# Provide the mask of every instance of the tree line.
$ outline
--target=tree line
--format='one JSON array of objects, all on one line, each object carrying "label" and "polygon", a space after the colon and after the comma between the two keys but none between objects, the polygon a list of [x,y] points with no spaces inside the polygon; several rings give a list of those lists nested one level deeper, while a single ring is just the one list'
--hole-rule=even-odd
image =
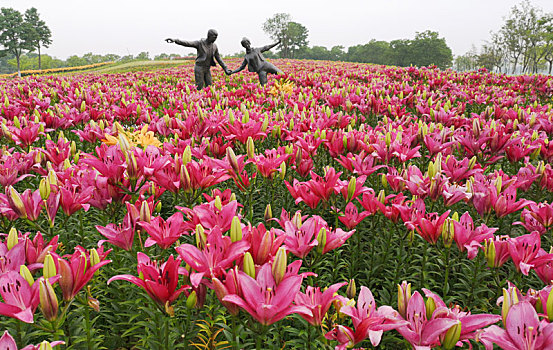
[{"label": "tree line", "polygon": [[551,75],[553,68],[553,14],[544,12],[541,8],[532,5],[529,0],[525,0],[512,8],[502,27],[496,32],[491,32],[491,38],[478,50],[474,46],[469,52],[455,58],[455,67],[459,70],[474,70],[482,67],[492,71],[511,74],[520,73],[530,73],[547,72]]},{"label": "tree line", "polygon": [[270,58],[292,58],[358,62],[402,66],[424,66],[435,65],[442,69],[452,67],[453,57],[452,52],[444,38],[439,36],[438,32],[428,30],[423,32],[417,33],[413,39],[401,39],[390,41],[379,41],[374,39],[365,44],[361,44],[350,47],[346,50],[343,46],[335,46],[329,49],[322,46],[308,46],[308,29],[299,23],[292,21],[291,15],[283,13],[279,13],[266,20],[262,27],[265,32],[274,40],[282,40],[278,52],[266,55]]}]

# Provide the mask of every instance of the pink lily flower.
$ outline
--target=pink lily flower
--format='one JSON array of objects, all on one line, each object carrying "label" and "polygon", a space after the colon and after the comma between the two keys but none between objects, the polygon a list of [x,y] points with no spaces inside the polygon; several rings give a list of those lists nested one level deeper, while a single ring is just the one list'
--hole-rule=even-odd
[{"label": "pink lily flower", "polygon": [[263,224],[259,224],[256,228],[249,225],[244,229],[243,236],[243,240],[250,243],[250,249],[248,250],[252,256],[254,263],[260,266],[270,261],[272,257],[276,255],[278,249],[283,243],[286,238],[286,235],[277,235],[276,229],[272,228],[268,231]]},{"label": "pink lily flower", "polygon": [[226,270],[232,266],[235,261],[243,256],[246,251],[250,248],[250,244],[245,241],[232,242],[230,237],[224,236],[219,228],[214,228],[207,236],[206,245],[202,251],[196,247],[190,244],[183,244],[175,249],[184,261],[194,270],[190,274],[190,280],[193,287],[197,287],[200,283],[203,277],[210,279],[214,277],[220,278],[224,275]]},{"label": "pink lily flower", "polygon": [[430,213],[423,216],[418,216],[417,221],[416,230],[426,241],[432,244],[436,244],[442,233],[442,227],[444,223],[450,212],[449,210],[439,216],[437,213]]},{"label": "pink lily flower", "polygon": [[256,155],[251,162],[255,164],[260,174],[264,177],[269,178],[273,178],[274,173],[278,172],[281,164],[287,160],[291,156],[288,154],[280,154],[275,148],[270,150],[266,150],[265,153],[267,155]]},{"label": "pink lily flower", "polygon": [[139,221],[139,223],[144,230],[151,236],[146,239],[144,245],[146,248],[156,244],[163,249],[167,249],[185,233],[185,226],[183,220],[183,216],[181,212],[176,212],[165,221],[163,218],[159,217],[152,218],[150,222]]},{"label": "pink lily flower", "polygon": [[353,338],[353,344],[355,345],[368,337],[373,346],[378,346],[381,340],[382,335],[384,331],[395,329],[399,331],[400,327],[406,327],[409,323],[403,320],[397,311],[388,306],[382,306],[377,308],[372,292],[367,287],[362,286],[355,307],[347,305],[340,308],[340,312],[351,317],[355,330]]},{"label": "pink lily flower", "polygon": [[127,215],[125,215],[123,223],[118,225],[111,223],[104,227],[97,225],[95,226],[100,234],[107,238],[107,240],[101,240],[97,243],[101,246],[104,242],[108,242],[122,249],[129,251],[131,250],[133,245],[135,232],[131,221],[132,221],[131,217],[128,213]]},{"label": "pink lily flower", "polygon": [[321,199],[318,195],[315,194],[310,187],[307,182],[300,182],[296,179],[293,180],[293,186],[288,181],[284,181],[287,188],[290,193],[295,200],[296,204],[303,202],[312,209],[316,208],[319,203]]},{"label": "pink lily flower", "polygon": [[340,247],[344,244],[346,240],[350,238],[355,232],[355,230],[345,231],[339,228],[335,230],[330,230],[332,229],[328,227],[326,235],[326,240],[323,247],[322,254],[325,254],[330,251]]},{"label": "pink lily flower", "polygon": [[364,211],[360,214],[359,214],[357,206],[350,201],[346,206],[343,216],[339,216],[339,220],[345,225],[347,229],[351,229],[355,227],[365,218],[370,215],[370,212]]},{"label": "pink lily flower", "polygon": [[481,242],[494,237],[494,233],[498,228],[489,228],[484,224],[475,229],[472,218],[468,212],[466,212],[460,217],[459,222],[453,220],[454,230],[454,239],[460,251],[462,252],[466,250],[468,254],[468,258],[472,260],[477,254],[480,247],[481,249]]},{"label": "pink lily flower", "polygon": [[494,325],[487,328],[480,334],[479,339],[485,346],[487,350],[492,350],[494,344],[506,350],[540,350],[553,349],[553,323],[550,323],[545,320],[540,321],[537,313],[534,307],[528,301],[520,301],[516,304],[511,306],[507,315],[504,329]]},{"label": "pink lily flower", "polygon": [[54,236],[48,243],[45,242],[41,233],[39,231],[32,240],[28,237],[25,238],[25,255],[26,263],[31,271],[33,270],[32,266],[36,264],[42,264],[46,255],[57,250],[58,244],[59,235]]},{"label": "pink lily flower", "polygon": [[178,288],[179,275],[184,273],[183,269],[179,267],[182,260],[179,258],[175,259],[172,254],[168,260],[160,264],[158,261],[153,261],[144,253],[138,251],[137,256],[138,263],[137,270],[141,277],[137,277],[132,275],[118,275],[111,277],[108,281],[108,286],[112,281],[119,280],[124,280],[132,283],[144,289],[150,297],[158,306],[163,307],[175,301],[188,286],[182,286]]},{"label": "pink lily flower", "polygon": [[531,269],[549,262],[553,261],[553,254],[546,254],[541,247],[541,236],[537,231],[532,233],[510,239],[508,248],[510,256],[518,271],[524,273],[522,274],[527,275]]},{"label": "pink lily flower", "polygon": [[[18,350],[16,343],[12,336],[6,330],[0,339],[0,349],[5,350]],[[28,345],[20,350],[38,350],[42,347],[47,350],[49,344],[50,347],[56,347],[54,346],[65,344],[65,342],[61,341],[55,341],[50,343],[45,341],[38,345]]]},{"label": "pink lily flower", "polygon": [[432,318],[428,321],[426,307],[423,298],[417,290],[411,297],[407,305],[406,315],[407,325],[397,328],[397,331],[418,350],[429,350],[434,346],[440,344],[439,337],[459,321],[447,318]]},{"label": "pink lily flower", "polygon": [[294,300],[295,304],[300,306],[304,306],[311,310],[312,316],[301,314],[299,315],[314,326],[320,326],[333,301],[335,300],[338,289],[347,284],[345,281],[341,283],[337,283],[327,288],[322,293],[320,287],[316,287],[308,286],[305,293],[298,292]]},{"label": "pink lily flower", "polygon": [[8,271],[0,275],[0,294],[4,302],[0,302],[0,315],[11,317],[27,323],[33,323],[34,313],[40,302],[39,297],[39,283],[35,282],[32,287],[29,284],[17,271]]},{"label": "pink lily flower", "polygon": [[230,294],[224,297],[223,301],[235,304],[243,309],[259,322],[264,325],[269,325],[274,323],[293,313],[297,313],[301,315],[313,316],[311,310],[304,306],[293,305],[293,301],[300,289],[303,277],[299,275],[293,275],[285,276],[283,280],[277,285],[273,276],[270,264],[265,264],[261,268],[254,279],[243,272],[238,272],[238,279],[242,295]]},{"label": "pink lily flower", "polygon": [[20,266],[25,264],[25,241],[20,241],[10,249],[8,249],[6,242],[0,243],[0,274],[10,271],[14,271],[19,272]]},{"label": "pink lily flower", "polygon": [[81,186],[75,184],[67,183],[64,186],[59,188],[60,192],[60,205],[63,211],[68,217],[77,211],[82,208],[86,211],[90,208],[90,204],[87,204],[92,196],[94,189],[93,187],[80,188]]},{"label": "pink lily flower", "polygon": [[285,227],[284,234],[286,238],[284,243],[288,251],[300,258],[303,259],[318,243],[316,236],[323,225],[312,217],[307,220],[298,229],[291,221],[285,222]]}]

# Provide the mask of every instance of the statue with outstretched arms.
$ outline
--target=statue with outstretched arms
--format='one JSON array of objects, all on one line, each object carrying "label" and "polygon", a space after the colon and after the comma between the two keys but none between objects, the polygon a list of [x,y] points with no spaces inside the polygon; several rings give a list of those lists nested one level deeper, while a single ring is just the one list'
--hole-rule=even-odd
[{"label": "statue with outstretched arms", "polygon": [[276,43],[258,48],[252,48],[249,39],[243,37],[241,44],[246,50],[246,54],[240,67],[230,72],[232,74],[239,72],[248,67],[248,71],[257,73],[260,81],[261,85],[265,85],[267,82],[267,76],[269,73],[274,74],[283,74],[282,71],[271,63],[266,61],[261,52],[267,51],[280,44],[280,40]]},{"label": "statue with outstretched arms", "polygon": [[218,36],[217,30],[211,29],[208,32],[207,38],[195,41],[187,41],[168,38],[164,40],[169,43],[173,43],[187,47],[194,47],[197,51],[197,57],[195,61],[194,73],[195,77],[195,83],[198,90],[203,88],[212,84],[211,67],[216,65],[215,62],[216,60],[228,76],[231,72],[223,61],[220,56],[215,42]]}]

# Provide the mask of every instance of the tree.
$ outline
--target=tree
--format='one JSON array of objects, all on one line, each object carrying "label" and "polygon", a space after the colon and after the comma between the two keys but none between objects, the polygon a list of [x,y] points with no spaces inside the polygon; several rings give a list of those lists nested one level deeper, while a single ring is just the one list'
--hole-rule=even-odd
[{"label": "tree", "polygon": [[52,42],[51,37],[51,32],[44,21],[39,18],[38,12],[36,8],[32,7],[25,12],[24,19],[26,23],[29,27],[29,40],[34,48],[38,49],[38,69],[41,70],[41,46],[48,48]]},{"label": "tree", "polygon": [[142,52],[138,54],[135,58],[137,60],[150,60],[149,55],[149,53],[147,52]]},{"label": "tree", "polygon": [[0,44],[5,48],[1,51],[1,55],[11,54],[16,58],[18,75],[21,76],[20,71],[20,60],[23,50],[33,50],[33,45],[31,39],[30,28],[28,24],[24,21],[23,16],[19,11],[9,8],[0,8]]},{"label": "tree", "polygon": [[288,23],[291,22],[291,18],[290,14],[284,13],[277,13],[270,18],[266,20],[262,26],[263,31],[267,33],[274,41],[281,40],[281,49],[285,54],[285,55],[289,52],[288,41],[283,39],[285,38],[288,27]]},{"label": "tree", "polygon": [[266,20],[262,27],[265,32],[275,41],[279,40],[281,41],[280,52],[281,57],[288,58],[292,58],[303,49],[307,47],[308,41],[308,31],[306,27],[299,23],[291,21],[291,15],[284,13],[278,13]]},{"label": "tree", "polygon": [[453,57],[451,49],[448,46],[444,38],[439,38],[439,33],[434,31],[427,30],[421,33],[417,32],[414,39],[412,40],[410,45],[411,51],[410,64],[421,66],[436,65],[438,68],[443,69],[450,67],[452,65]]}]

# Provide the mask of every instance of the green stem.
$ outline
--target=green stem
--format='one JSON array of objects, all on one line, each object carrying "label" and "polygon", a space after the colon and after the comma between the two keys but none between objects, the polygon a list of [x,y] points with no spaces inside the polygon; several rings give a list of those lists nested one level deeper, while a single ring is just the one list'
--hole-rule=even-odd
[{"label": "green stem", "polygon": [[445,301],[448,288],[448,282],[450,270],[450,257],[451,247],[448,247],[445,256],[445,275],[443,288],[442,297]]},{"label": "green stem", "polygon": [[477,255],[475,259],[474,266],[473,275],[471,285],[471,289],[469,295],[469,300],[467,304],[467,306],[471,304],[474,298],[474,289],[476,284],[478,273],[480,269],[480,262],[479,255]]},{"label": "green stem", "polygon": [[86,331],[87,345],[87,349],[90,350],[93,348],[92,343],[91,345],[92,336],[91,331],[90,312],[89,307],[86,305],[84,305],[85,311],[85,325]]},{"label": "green stem", "polygon": [[426,243],[424,243],[424,247],[422,260],[421,267],[420,284],[420,288],[422,288],[424,287],[425,277],[425,269],[427,260],[427,256],[428,248],[426,245]]},{"label": "green stem", "polygon": [[165,316],[164,315],[165,321],[165,335],[164,333],[165,349],[168,350],[169,350],[169,335],[170,321],[169,317]]},{"label": "green stem", "polygon": [[22,321],[18,320],[16,320],[16,341],[18,348],[22,348],[23,346],[22,336],[21,325]]}]

